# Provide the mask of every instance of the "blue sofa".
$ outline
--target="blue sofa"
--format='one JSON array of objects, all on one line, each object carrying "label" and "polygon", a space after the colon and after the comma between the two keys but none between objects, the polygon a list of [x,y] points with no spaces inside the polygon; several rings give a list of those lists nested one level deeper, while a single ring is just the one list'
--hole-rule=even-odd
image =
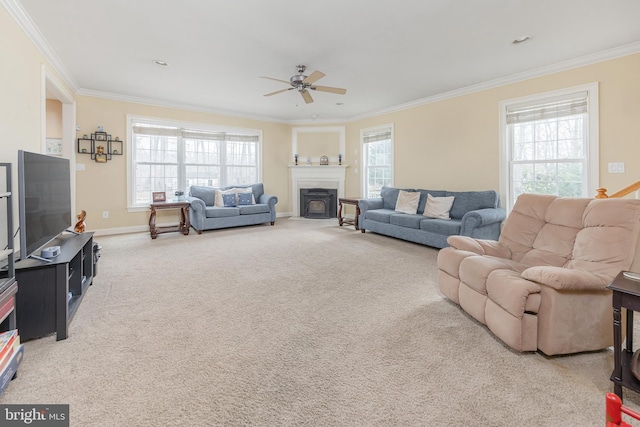
[{"label": "blue sofa", "polygon": [[186,200],[190,202],[190,208],[189,213],[191,226],[200,234],[205,230],[209,230],[266,223],[275,224],[276,216],[275,206],[278,200],[276,196],[264,194],[264,188],[262,183],[250,185],[237,185],[217,188],[222,191],[234,188],[250,188],[255,200],[255,204],[232,207],[224,207],[214,206],[216,188],[205,186],[191,186]]},{"label": "blue sofa", "polygon": [[[461,192],[439,191],[420,189],[403,189],[410,192],[420,192],[420,198],[416,214],[408,214],[395,211],[396,203],[401,189],[386,186],[382,188],[381,198],[360,199],[358,203],[360,210],[358,221],[359,227],[363,234],[367,230],[377,233],[437,248],[448,247],[447,238],[452,235],[461,235],[481,239],[498,240],[501,228],[501,223],[506,217],[506,211],[499,207],[499,197],[496,191],[475,191]],[[449,220],[428,218],[423,215],[427,199],[427,194],[436,197],[455,196],[451,209]]]}]

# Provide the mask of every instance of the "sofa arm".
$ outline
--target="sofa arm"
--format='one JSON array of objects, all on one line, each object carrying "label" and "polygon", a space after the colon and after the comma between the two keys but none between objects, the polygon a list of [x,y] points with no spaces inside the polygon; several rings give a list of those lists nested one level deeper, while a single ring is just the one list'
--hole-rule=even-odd
[{"label": "sofa arm", "polygon": [[203,200],[196,197],[190,196],[186,196],[186,201],[190,202],[189,217],[191,226],[198,231],[203,230],[204,226],[204,218],[206,217],[205,204]]},{"label": "sofa arm", "polygon": [[364,233],[365,229],[363,226],[363,221],[368,210],[381,209],[383,208],[383,198],[372,198],[368,199],[358,199],[358,207],[360,211],[360,215],[357,219],[358,226],[362,233]]},{"label": "sofa arm", "polygon": [[276,210],[275,205],[277,204],[278,200],[277,196],[268,194],[261,194],[259,198],[260,199],[255,202],[262,204],[267,204],[269,207],[270,212],[271,216],[271,220],[272,226],[275,222],[276,218]]},{"label": "sofa arm", "polygon": [[474,253],[480,255],[485,255],[508,259],[511,259],[511,251],[508,246],[500,242],[493,240],[477,239],[466,236],[451,235],[447,238],[447,242],[452,248]]},{"label": "sofa arm", "polygon": [[605,291],[607,286],[613,279],[595,273],[567,268],[551,266],[538,266],[528,268],[522,272],[521,276],[526,279],[558,290],[575,291]]},{"label": "sofa arm", "polygon": [[472,236],[474,229],[496,223],[502,222],[506,217],[506,211],[501,208],[487,208],[485,209],[474,210],[465,213],[461,220],[461,235],[466,236]]},{"label": "sofa arm", "polygon": [[373,198],[371,199],[359,199],[358,201],[358,205],[360,209],[361,215],[365,213],[366,211],[376,209],[382,209],[383,207],[383,199],[381,198]]}]

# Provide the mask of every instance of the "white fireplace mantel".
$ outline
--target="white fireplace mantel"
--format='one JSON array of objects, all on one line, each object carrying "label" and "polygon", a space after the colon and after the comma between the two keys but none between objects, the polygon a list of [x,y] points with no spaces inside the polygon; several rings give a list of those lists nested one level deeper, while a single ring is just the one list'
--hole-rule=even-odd
[{"label": "white fireplace mantel", "polygon": [[292,209],[294,217],[300,216],[300,193],[299,189],[310,188],[318,188],[337,189],[338,198],[344,197],[345,191],[345,182],[347,165],[289,165],[291,173],[292,191]]}]

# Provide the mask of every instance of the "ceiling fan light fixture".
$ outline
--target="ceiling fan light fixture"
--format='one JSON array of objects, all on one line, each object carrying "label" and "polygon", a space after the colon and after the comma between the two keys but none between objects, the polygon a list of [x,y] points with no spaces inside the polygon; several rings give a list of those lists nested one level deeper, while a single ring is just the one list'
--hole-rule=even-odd
[{"label": "ceiling fan light fixture", "polygon": [[159,66],[166,67],[169,65],[168,62],[161,60],[156,59],[152,61],[152,63]]},{"label": "ceiling fan light fixture", "polygon": [[520,44],[525,42],[531,39],[531,36],[527,35],[526,36],[522,36],[517,38],[512,41],[512,44]]}]

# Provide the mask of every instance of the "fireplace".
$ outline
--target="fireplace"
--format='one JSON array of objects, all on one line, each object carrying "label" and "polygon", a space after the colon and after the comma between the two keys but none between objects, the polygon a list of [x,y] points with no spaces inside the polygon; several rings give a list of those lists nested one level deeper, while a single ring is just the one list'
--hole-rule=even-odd
[{"label": "fireplace", "polygon": [[322,219],[333,218],[337,217],[337,189],[313,188],[302,188],[300,191],[300,216],[307,218]]}]

